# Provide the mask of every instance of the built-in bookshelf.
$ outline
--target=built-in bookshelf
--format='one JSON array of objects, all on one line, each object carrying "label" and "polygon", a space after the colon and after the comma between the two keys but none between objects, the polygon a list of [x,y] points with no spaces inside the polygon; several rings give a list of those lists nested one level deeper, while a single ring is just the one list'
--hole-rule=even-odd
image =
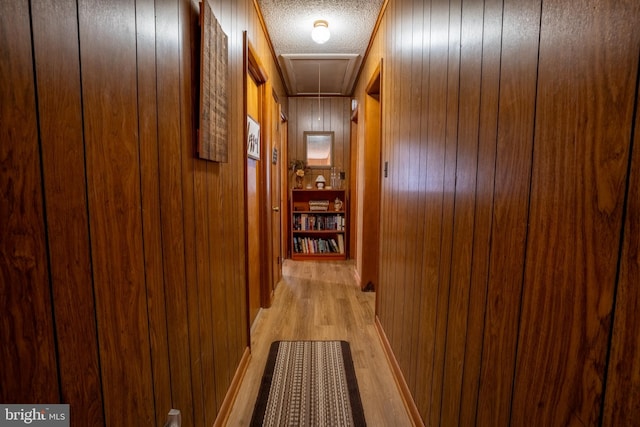
[{"label": "built-in bookshelf", "polygon": [[291,197],[291,216],[290,223],[291,245],[291,258],[298,260],[309,259],[342,260],[346,259],[348,254],[346,202],[346,190],[330,189],[293,189]]}]

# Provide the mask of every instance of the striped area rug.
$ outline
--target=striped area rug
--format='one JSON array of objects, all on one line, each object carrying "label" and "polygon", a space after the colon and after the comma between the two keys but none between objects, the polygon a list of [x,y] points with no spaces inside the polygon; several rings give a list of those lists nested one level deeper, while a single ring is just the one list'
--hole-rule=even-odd
[{"label": "striped area rug", "polygon": [[279,341],[272,343],[253,414],[250,426],[366,426],[364,415],[353,364],[349,343],[344,341]]}]

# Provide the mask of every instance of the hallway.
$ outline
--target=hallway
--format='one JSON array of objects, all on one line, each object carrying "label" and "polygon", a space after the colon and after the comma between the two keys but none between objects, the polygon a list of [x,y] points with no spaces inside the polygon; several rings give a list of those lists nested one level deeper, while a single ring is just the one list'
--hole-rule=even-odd
[{"label": "hallway", "polygon": [[[385,0],[361,57],[346,56],[344,39],[353,40],[353,25],[339,26],[339,16],[310,17],[297,39],[309,39],[316,21],[326,20],[333,36],[316,51],[343,59],[358,76],[353,82],[341,78],[340,91],[328,91],[326,83],[341,73],[314,64],[308,75],[311,86],[295,91],[287,86],[287,66],[309,58],[275,50],[277,31],[293,35],[290,25],[266,26],[267,3],[280,18],[280,0],[214,0],[166,0],[160,1],[22,0],[0,2],[0,295],[0,402],[7,404],[70,404],[74,426],[162,426],[170,409],[181,409],[183,426],[208,427],[229,414],[229,391],[238,391],[236,373],[248,370],[230,425],[247,425],[269,342],[281,339],[344,339],[351,341],[366,418],[370,425],[402,425],[404,414],[388,367],[376,331],[381,330],[392,345],[395,371],[406,381],[412,418],[430,426],[638,426],[640,379],[640,123],[640,0],[529,1]],[[268,306],[282,258],[295,250],[293,223],[292,190],[299,180],[290,163],[309,161],[305,135],[333,134],[331,150],[310,160],[333,157],[330,164],[304,171],[303,191],[339,171],[342,183],[348,263],[287,263],[272,308],[263,310],[254,329],[250,358],[251,296]],[[217,97],[226,113],[216,133],[204,121],[205,89]],[[206,3],[218,22],[219,55],[204,55]],[[228,161],[210,161],[201,143],[203,131],[217,136]],[[218,86],[203,73],[206,57],[223,71]],[[373,282],[377,294],[360,293],[351,272],[364,287]],[[366,257],[367,249],[378,256],[376,265]],[[366,269],[377,272],[376,280],[366,277]],[[263,285],[257,294],[247,284]]]},{"label": "hallway", "polygon": [[277,287],[273,307],[261,311],[251,331],[251,345],[252,357],[227,424],[231,426],[245,426],[249,424],[271,342],[279,340],[345,340],[350,343],[361,397],[368,426],[407,426],[411,425],[374,326],[375,294],[361,292],[354,281],[352,262],[318,262],[285,260],[283,267],[283,278]]}]

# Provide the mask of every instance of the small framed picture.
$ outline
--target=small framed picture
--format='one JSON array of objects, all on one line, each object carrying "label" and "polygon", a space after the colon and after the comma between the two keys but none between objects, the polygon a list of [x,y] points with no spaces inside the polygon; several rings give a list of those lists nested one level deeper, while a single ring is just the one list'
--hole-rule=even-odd
[{"label": "small framed picture", "polygon": [[260,124],[250,116],[247,116],[247,153],[248,157],[256,160],[260,160]]}]

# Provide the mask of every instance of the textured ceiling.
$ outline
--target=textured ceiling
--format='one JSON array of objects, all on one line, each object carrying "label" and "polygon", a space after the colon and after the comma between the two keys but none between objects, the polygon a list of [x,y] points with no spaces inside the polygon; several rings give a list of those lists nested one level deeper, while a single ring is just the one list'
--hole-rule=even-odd
[{"label": "textured ceiling", "polygon": [[[368,45],[384,0],[257,0],[267,28],[274,50],[284,74],[289,95],[306,95],[313,88],[312,93],[318,93],[318,68],[320,67],[321,93],[335,95],[350,95],[353,89],[353,83]],[[311,38],[311,31],[315,20],[328,20],[331,37],[324,45],[316,44]]]}]

